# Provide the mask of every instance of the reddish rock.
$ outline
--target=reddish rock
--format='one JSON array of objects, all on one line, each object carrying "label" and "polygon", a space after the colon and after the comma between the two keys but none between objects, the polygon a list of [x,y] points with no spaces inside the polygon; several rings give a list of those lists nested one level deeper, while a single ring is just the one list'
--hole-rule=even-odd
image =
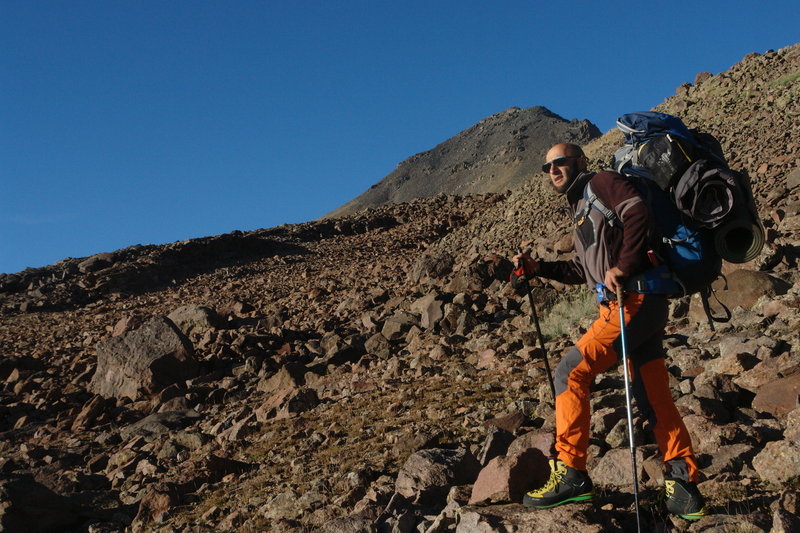
[{"label": "reddish rock", "polygon": [[99,395],[96,395],[85,404],[73,422],[71,429],[74,432],[79,432],[91,427],[100,415],[105,412],[106,409],[109,404],[108,400]]},{"label": "reddish rock", "polygon": [[180,495],[177,488],[173,485],[168,483],[159,483],[150,487],[140,501],[137,514],[134,520],[134,524],[145,525],[151,522],[161,522],[169,511],[180,503]]},{"label": "reddish rock", "polygon": [[788,377],[777,379],[762,386],[758,391],[752,403],[753,408],[759,411],[769,413],[777,417],[784,417],[791,411],[800,406],[800,374],[795,374]]},{"label": "reddish rock", "polygon": [[545,457],[549,457],[553,456],[554,436],[552,432],[538,431],[531,431],[520,436],[509,446],[508,455],[518,454],[527,449],[538,449]]},{"label": "reddish rock", "polygon": [[494,426],[502,429],[511,433],[513,433],[523,425],[527,418],[521,411],[516,411],[508,415],[491,419],[484,422],[483,424],[485,427]]},{"label": "reddish rock", "polygon": [[192,345],[176,326],[165,317],[157,317],[150,320],[137,330],[99,342],[97,346],[97,369],[89,385],[89,390],[105,397],[126,397],[136,400],[144,394],[156,393],[174,383],[192,378],[198,375],[199,367],[195,359]]},{"label": "reddish rock", "polygon": [[521,503],[525,492],[544,484],[550,475],[550,469],[547,458],[539,450],[531,448],[519,454],[507,456],[500,456],[493,459],[481,470],[474,484],[469,504],[479,504],[509,502]]},{"label": "reddish rock", "polygon": [[294,363],[284,365],[274,374],[268,378],[258,381],[257,390],[269,393],[273,393],[282,390],[299,388],[304,382],[304,377],[307,367]]}]

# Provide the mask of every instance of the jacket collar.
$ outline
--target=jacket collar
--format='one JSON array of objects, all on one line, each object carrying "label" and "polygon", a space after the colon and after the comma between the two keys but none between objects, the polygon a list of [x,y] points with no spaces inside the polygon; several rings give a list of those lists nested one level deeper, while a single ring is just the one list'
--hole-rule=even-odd
[{"label": "jacket collar", "polygon": [[568,188],[566,192],[567,200],[570,205],[575,208],[578,202],[583,196],[584,189],[590,180],[594,176],[593,172],[584,171],[579,174]]}]

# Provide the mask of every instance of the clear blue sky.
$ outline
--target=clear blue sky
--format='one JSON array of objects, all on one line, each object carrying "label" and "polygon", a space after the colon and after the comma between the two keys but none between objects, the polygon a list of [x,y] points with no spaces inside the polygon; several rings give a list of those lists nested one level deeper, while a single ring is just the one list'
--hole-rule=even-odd
[{"label": "clear blue sky", "polygon": [[608,131],[619,114],[654,107],[700,71],[723,72],[750,52],[782,48],[800,40],[800,2],[558,2],[244,1],[0,0],[0,272],[12,272],[139,244],[153,244],[316,219],[359,194],[410,155],[427,150],[483,118],[509,107],[542,105],[566,118],[586,118]]}]

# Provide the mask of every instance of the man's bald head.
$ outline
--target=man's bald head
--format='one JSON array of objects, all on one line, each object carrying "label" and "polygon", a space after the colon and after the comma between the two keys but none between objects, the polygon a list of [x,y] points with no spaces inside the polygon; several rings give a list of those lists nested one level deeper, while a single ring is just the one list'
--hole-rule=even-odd
[{"label": "man's bald head", "polygon": [[581,147],[575,144],[569,143],[560,143],[555,145],[548,151],[545,159],[546,163],[542,167],[543,171],[549,174],[551,184],[556,192],[562,194],[566,192],[579,174],[587,168],[587,160]]},{"label": "man's bald head", "polygon": [[581,147],[576,144],[568,143],[560,143],[553,146],[547,153],[545,160],[550,162],[554,157],[565,156],[579,158],[584,157],[584,153]]}]

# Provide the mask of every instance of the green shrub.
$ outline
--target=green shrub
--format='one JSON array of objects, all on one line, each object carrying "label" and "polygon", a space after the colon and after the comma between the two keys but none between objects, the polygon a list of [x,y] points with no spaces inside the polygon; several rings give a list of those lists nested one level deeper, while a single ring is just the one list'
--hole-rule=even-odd
[{"label": "green shrub", "polygon": [[542,321],[542,332],[546,339],[550,340],[562,335],[573,333],[583,321],[597,313],[597,300],[596,293],[583,286],[581,289],[564,292],[562,298],[553,305],[545,315]]}]

